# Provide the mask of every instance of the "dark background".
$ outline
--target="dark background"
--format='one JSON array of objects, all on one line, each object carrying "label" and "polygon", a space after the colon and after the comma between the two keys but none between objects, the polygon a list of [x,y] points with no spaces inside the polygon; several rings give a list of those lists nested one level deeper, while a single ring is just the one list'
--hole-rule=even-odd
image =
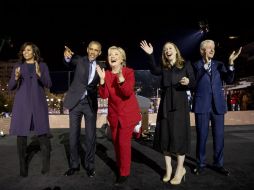
[{"label": "dark background", "polygon": [[[5,40],[0,53],[0,59],[5,60],[16,58],[20,45],[26,41],[31,41],[37,44],[41,50],[41,54],[45,62],[47,62],[51,72],[62,71],[68,70],[62,63],[64,45],[68,46],[77,54],[85,54],[88,43],[92,40],[97,40],[101,42],[103,47],[102,54],[98,59],[106,60],[107,51],[108,47],[115,45],[120,46],[125,49],[127,56],[127,65],[137,70],[147,69],[147,63],[146,56],[139,46],[140,41],[144,39],[153,44],[156,57],[160,59],[163,44],[167,41],[172,41],[176,43],[182,52],[185,59],[193,61],[199,58],[199,45],[202,39],[211,38],[216,42],[216,51],[215,58],[227,62],[228,57],[233,50],[237,50],[241,46],[243,46],[243,52],[237,60],[236,66],[238,70],[237,75],[238,78],[253,75],[253,61],[249,58],[253,55],[254,49],[253,47],[254,29],[252,10],[252,6],[244,3],[240,4],[226,3],[207,3],[203,4],[193,3],[129,3],[123,2],[115,3],[111,2],[99,3],[50,3],[34,2],[10,3],[10,1],[4,1],[1,3],[0,20],[1,26],[0,33],[0,37]],[[200,22],[207,23],[210,32],[201,34],[199,25]],[[229,40],[229,36],[237,36],[238,38]]]}]

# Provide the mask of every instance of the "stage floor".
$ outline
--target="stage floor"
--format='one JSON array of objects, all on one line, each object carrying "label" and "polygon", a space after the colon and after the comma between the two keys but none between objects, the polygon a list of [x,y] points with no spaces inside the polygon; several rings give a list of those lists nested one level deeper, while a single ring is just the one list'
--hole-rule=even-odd
[{"label": "stage floor", "polygon": [[[192,150],[190,155],[187,155],[185,165],[187,172],[185,182],[178,186],[174,187],[168,183],[166,184],[162,183],[161,178],[164,173],[164,160],[162,155],[151,148],[152,142],[148,140],[132,140],[132,158],[131,173],[127,185],[121,189],[142,190],[183,189],[208,190],[212,189],[221,190],[229,189],[233,190],[244,189],[254,189],[254,160],[252,156],[254,153],[254,125],[248,126],[236,126],[232,127],[228,126],[225,127],[225,152],[224,150],[225,165],[232,173],[229,177],[222,176],[211,169],[207,169],[203,175],[197,176],[191,172],[195,165],[195,150],[196,136],[195,129],[192,127],[192,140],[191,144]],[[51,129],[52,135],[51,141],[52,145],[51,160],[51,170],[49,174],[45,176],[40,173],[41,165],[40,152],[36,152],[29,165],[29,176],[26,178],[19,177],[19,169],[16,145],[16,137],[10,136],[0,137],[0,190],[47,190],[51,189],[70,190],[83,190],[87,189],[104,190],[119,189],[113,186],[116,176],[116,168],[113,147],[111,142],[108,138],[104,136],[102,129],[97,129],[98,136],[97,140],[96,163],[96,176],[93,178],[88,178],[83,168],[78,174],[70,177],[63,176],[64,172],[68,169],[68,163],[67,159],[69,150],[68,145],[68,128],[63,129],[56,128]],[[207,147],[207,160],[208,164],[212,164],[212,141],[210,132]],[[34,150],[38,148],[35,142]],[[173,160],[173,167],[177,163]],[[82,134],[81,140],[86,137]]]}]

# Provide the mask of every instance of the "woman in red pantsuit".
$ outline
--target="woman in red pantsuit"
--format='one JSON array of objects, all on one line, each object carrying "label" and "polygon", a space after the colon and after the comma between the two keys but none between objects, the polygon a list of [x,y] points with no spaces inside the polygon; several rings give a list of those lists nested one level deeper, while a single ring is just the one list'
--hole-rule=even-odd
[{"label": "woman in red pantsuit", "polygon": [[131,156],[131,140],[134,128],[138,123],[141,119],[140,109],[136,98],[134,88],[135,82],[135,78],[133,69],[126,67],[126,55],[124,50],[119,47],[113,46],[108,49],[108,60],[110,67],[110,69],[106,71],[97,66],[97,71],[100,77],[100,81],[99,92],[100,97],[104,99],[108,98],[108,120],[110,125],[115,152],[117,165],[119,169],[119,175],[116,182],[116,185],[124,183],[127,179],[130,174]]}]

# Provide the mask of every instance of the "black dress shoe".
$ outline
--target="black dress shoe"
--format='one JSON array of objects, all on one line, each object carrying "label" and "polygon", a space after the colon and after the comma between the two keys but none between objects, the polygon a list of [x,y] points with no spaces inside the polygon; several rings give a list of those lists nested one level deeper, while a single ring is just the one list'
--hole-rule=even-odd
[{"label": "black dress shoe", "polygon": [[58,186],[56,186],[52,189],[55,190],[60,190],[62,189]]},{"label": "black dress shoe", "polygon": [[128,176],[119,176],[116,181],[115,186],[118,186],[124,184],[126,181],[127,183]]},{"label": "black dress shoe", "polygon": [[64,174],[66,176],[70,176],[74,174],[79,171],[80,171],[80,170],[79,166],[78,168],[71,168],[67,170]]},{"label": "black dress shoe", "polygon": [[223,167],[215,167],[217,166],[213,167],[215,171],[223,175],[228,176],[230,175],[230,172],[226,169]]},{"label": "black dress shoe", "polygon": [[204,173],[205,169],[204,167],[198,167],[193,170],[193,171],[195,175],[199,175],[203,173]]},{"label": "black dress shoe", "polygon": [[49,171],[43,170],[42,169],[41,174],[45,175],[49,174]]},{"label": "black dress shoe", "polygon": [[88,177],[92,178],[93,177],[94,177],[96,173],[94,169],[89,169],[91,170],[87,170],[87,173]]},{"label": "black dress shoe", "polygon": [[51,188],[49,187],[47,187],[42,190],[51,190]]},{"label": "black dress shoe", "polygon": [[23,177],[27,177],[28,175],[28,173],[20,173],[20,176]]}]

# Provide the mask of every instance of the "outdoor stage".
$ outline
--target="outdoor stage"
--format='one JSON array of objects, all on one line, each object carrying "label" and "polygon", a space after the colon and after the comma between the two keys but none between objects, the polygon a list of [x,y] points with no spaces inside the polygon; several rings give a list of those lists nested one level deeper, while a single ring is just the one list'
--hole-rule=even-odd
[{"label": "outdoor stage", "polygon": [[[229,111],[225,116],[225,125],[254,125],[254,111]],[[69,126],[69,120],[68,115],[50,115],[50,126],[53,128],[68,128]],[[102,128],[103,124],[107,123],[107,114],[98,114],[97,117],[97,128]],[[147,117],[147,122],[145,121],[148,125],[151,124],[155,124],[157,115],[156,113],[148,114],[146,112],[143,114],[146,119]],[[190,113],[191,126],[195,126],[195,122],[194,115],[193,113]],[[82,127],[84,127],[84,122],[82,122]]]},{"label": "outdoor stage", "polygon": [[[101,128],[101,126],[107,122],[105,113],[98,115],[97,130],[97,134],[96,169],[96,176],[92,179],[87,177],[86,173],[83,168],[77,175],[67,177],[62,175],[68,168],[69,146],[69,124],[68,115],[50,115],[50,121],[52,138],[51,139],[52,146],[51,159],[51,169],[49,174],[45,176],[40,173],[41,167],[41,158],[38,144],[35,139],[30,139],[29,143],[33,151],[34,156],[29,164],[29,175],[26,179],[19,176],[19,169],[16,144],[16,136],[8,136],[10,118],[0,118],[0,128],[4,131],[6,135],[0,138],[0,190],[82,190],[86,189],[103,190],[121,189],[134,190],[141,190],[145,189],[149,190],[178,189],[212,190],[239,189],[254,189],[254,160],[251,155],[254,155],[254,111],[238,111],[227,113],[225,119],[225,141],[224,158],[225,167],[230,170],[231,174],[229,177],[222,176],[209,167],[206,169],[206,172],[200,176],[196,176],[192,172],[196,162],[195,155],[196,136],[194,118],[191,112],[191,121],[192,125],[191,136],[191,153],[186,156],[185,165],[187,172],[186,177],[186,181],[176,187],[169,184],[162,183],[161,178],[165,171],[165,164],[163,155],[155,151],[152,147],[152,140],[142,138],[138,140],[132,139],[132,158],[131,173],[127,185],[123,188],[118,188],[113,186],[116,176],[116,168],[113,145]],[[213,153],[212,143],[213,145],[211,131],[208,136],[207,149],[207,159],[208,167],[212,164]],[[153,124],[156,120],[156,114],[148,114],[148,123]],[[80,142],[82,147],[85,137],[83,128]],[[174,168],[176,167],[175,156],[172,162]]]},{"label": "outdoor stage", "polygon": [[[231,174],[227,177],[217,173],[210,168],[206,169],[205,173],[199,176],[194,175],[192,171],[195,166],[195,154],[196,134],[194,126],[192,129],[191,138],[191,153],[186,156],[185,167],[187,171],[186,176],[186,181],[176,187],[169,184],[162,183],[161,178],[164,174],[165,170],[165,163],[163,155],[152,149],[152,141],[145,140],[141,139],[132,141],[132,157],[131,174],[125,187],[121,188],[113,185],[116,178],[116,166],[113,146],[111,141],[105,137],[97,138],[95,166],[96,168],[96,176],[90,179],[82,167],[79,173],[69,177],[63,175],[68,168],[69,144],[69,132],[68,128],[59,128],[55,123],[52,127],[51,132],[52,136],[51,141],[52,146],[51,159],[51,169],[49,175],[43,175],[40,173],[41,167],[41,158],[38,144],[35,139],[29,141],[31,153],[34,154],[29,165],[29,174],[27,178],[23,178],[19,176],[19,168],[15,136],[10,136],[0,137],[0,189],[3,190],[90,190],[112,190],[116,189],[137,190],[152,190],[179,189],[183,190],[187,189],[204,190],[223,190],[254,189],[254,160],[252,156],[254,153],[254,125],[243,126],[225,126],[225,146],[224,157],[225,167],[230,170]],[[212,138],[210,131],[207,144],[207,163],[212,165]],[[84,132],[82,129],[81,142],[81,146],[83,146]],[[175,156],[172,162],[174,168],[176,167]]]}]

